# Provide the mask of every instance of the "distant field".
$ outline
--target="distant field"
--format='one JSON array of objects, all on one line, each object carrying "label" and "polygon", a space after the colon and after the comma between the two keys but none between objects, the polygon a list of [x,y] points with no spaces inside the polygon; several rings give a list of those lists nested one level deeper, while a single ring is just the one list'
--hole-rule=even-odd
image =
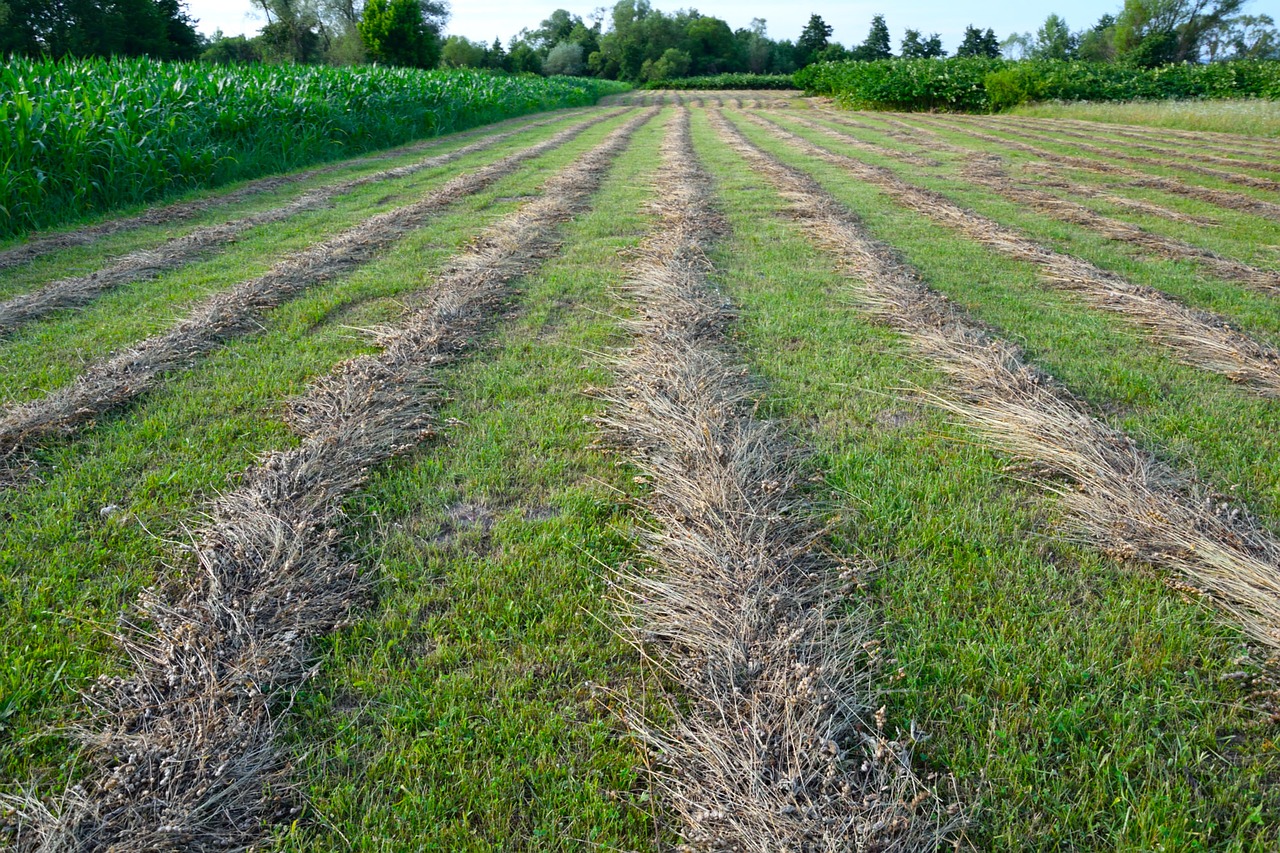
[{"label": "distant field", "polygon": [[1280,833],[1280,142],[1249,128],[1187,129],[1109,111],[990,116],[847,112],[794,91],[625,91],[592,106],[532,115],[0,246],[0,845],[16,849],[549,850],[876,849],[1277,850]]},{"label": "distant field", "polygon": [[1046,118],[1058,118],[1267,137],[1280,137],[1280,101],[1259,99],[1239,101],[1167,101],[1108,103],[1039,104],[1015,108],[1012,114]]}]

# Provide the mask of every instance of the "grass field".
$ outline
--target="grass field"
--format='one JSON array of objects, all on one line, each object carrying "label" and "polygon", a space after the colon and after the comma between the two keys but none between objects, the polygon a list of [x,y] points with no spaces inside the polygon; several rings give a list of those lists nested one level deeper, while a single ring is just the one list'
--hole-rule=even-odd
[{"label": "grass field", "polygon": [[1079,120],[1123,125],[1157,127],[1268,137],[1280,137],[1280,104],[1272,100],[1257,99],[1240,101],[1214,101],[1100,103],[1038,104],[1015,108],[1012,114],[1034,117]]},{"label": "grass field", "polygon": [[1280,843],[1280,202],[1275,143],[1259,135],[1144,126],[1117,113],[1081,139],[1082,122],[1028,116],[976,117],[848,113],[788,91],[629,92],[591,108],[529,116],[330,168],[247,195],[236,189],[0,247],[0,839],[16,849],[540,850],[794,849],[1274,850]]}]

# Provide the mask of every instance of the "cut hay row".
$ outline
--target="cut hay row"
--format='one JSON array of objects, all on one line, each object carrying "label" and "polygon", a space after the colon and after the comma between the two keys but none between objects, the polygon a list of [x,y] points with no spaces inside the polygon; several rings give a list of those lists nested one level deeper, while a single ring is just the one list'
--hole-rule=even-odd
[{"label": "cut hay row", "polygon": [[[1053,137],[1075,139],[1105,143],[1109,146],[1122,146],[1127,150],[1142,151],[1157,155],[1157,158],[1176,158],[1225,167],[1274,172],[1280,172],[1280,163],[1261,161],[1249,161],[1200,153],[1184,145],[1173,147],[1151,145],[1149,138],[1141,142],[1132,140],[1145,139],[1139,135],[1131,135],[1125,140],[1115,140],[1101,137],[1096,133],[1089,133],[1061,127],[1053,127]],[[1033,123],[996,117],[991,117],[987,123],[1000,129],[1025,130],[1035,127]],[[1161,159],[1143,158],[1145,162],[1165,165]],[[1181,164],[1167,164],[1182,168]],[[1115,151],[1110,147],[1100,150]]]},{"label": "cut hay row", "polygon": [[[946,146],[945,150],[963,154],[968,162],[962,173],[966,181],[988,189],[1011,201],[1028,207],[1058,220],[1086,228],[1107,238],[1162,257],[1195,262],[1211,274],[1265,292],[1280,293],[1280,272],[1257,268],[1181,241],[1151,232],[1126,222],[1102,215],[1084,206],[1040,190],[1019,186],[999,164],[998,156],[962,149],[958,146]],[[881,154],[906,163],[913,163],[917,159],[893,150],[871,145],[818,122],[796,117],[796,122],[846,144],[852,140],[855,148]]]},{"label": "cut hay row", "polygon": [[1007,199],[1035,210],[1058,220],[1083,227],[1106,238],[1158,256],[1194,262],[1208,273],[1221,279],[1236,282],[1257,290],[1273,294],[1280,293],[1280,272],[1256,267],[1225,257],[1206,249],[1150,231],[1115,218],[1104,216],[1084,206],[1043,191],[1018,185],[996,164],[975,159],[964,171],[964,179],[995,192]]},{"label": "cut hay row", "polygon": [[152,249],[135,252],[98,271],[51,282],[34,291],[22,294],[0,303],[0,337],[5,335],[56,310],[87,305],[104,292],[126,284],[152,279],[164,272],[182,267],[220,247],[228,245],[249,229],[281,222],[303,212],[323,207],[336,197],[376,183],[408,177],[423,171],[441,166],[497,145],[525,131],[557,122],[559,117],[526,124],[519,128],[488,135],[475,142],[446,153],[307,191],[289,203],[225,223],[201,227]]},{"label": "cut hay row", "polygon": [[[1039,185],[1068,190],[1072,195],[1096,199],[1143,214],[1181,223],[1211,227],[1218,224],[1213,220],[1180,212],[1142,199],[1133,199],[1111,193],[1098,187],[1070,180],[1050,162],[1041,160],[1028,165],[1028,170],[1040,174]],[[939,134],[930,128],[908,124],[896,119],[882,118],[886,122],[918,137],[923,136],[928,140],[927,147],[932,150],[945,151],[967,157],[1002,156],[987,152],[983,152],[948,142]],[[838,124],[844,123],[839,116],[825,111],[823,116]]]},{"label": "cut hay row", "polygon": [[105,237],[149,226],[170,224],[188,220],[208,211],[229,206],[275,190],[346,169],[411,155],[440,145],[491,133],[508,125],[525,121],[524,116],[443,137],[433,138],[375,154],[289,174],[255,179],[228,193],[155,207],[133,216],[123,217],[73,231],[35,237],[25,242],[0,251],[0,270],[25,264],[45,255],[71,247],[89,245]]},{"label": "cut hay row", "polygon": [[[1073,149],[1108,159],[1115,159],[1149,167],[1166,167],[1223,181],[1254,189],[1272,192],[1280,191],[1280,181],[1231,172],[1187,162],[1171,162],[1161,157],[1156,158],[1078,141],[1070,143]],[[997,120],[984,122],[985,126],[1025,139],[1056,144],[1067,144],[1062,137],[1069,137],[1076,140],[1097,139],[1086,134],[1057,130],[1052,135],[1034,130],[1024,124]],[[1141,148],[1141,146],[1126,145],[1126,148]],[[971,123],[972,119],[962,118],[964,122]]]},{"label": "cut hay row", "polygon": [[148,338],[120,354],[90,366],[71,383],[33,401],[8,407],[0,413],[0,482],[15,477],[21,454],[43,439],[70,434],[103,413],[127,403],[152,388],[165,373],[185,365],[228,340],[259,328],[263,314],[308,288],[329,281],[379,257],[387,249],[443,209],[515,172],[521,165],[567,143],[591,127],[616,114],[603,113],[489,165],[453,179],[419,201],[370,218],[336,236],[278,261],[268,273],[206,299],[166,332]]},{"label": "cut hay row", "polygon": [[1094,418],[1064,388],[1023,361],[1017,347],[984,333],[944,297],[929,289],[888,247],[872,238],[858,219],[809,176],[760,149],[721,117],[711,116],[722,138],[777,188],[809,235],[841,260],[876,314],[904,335],[920,354],[952,378],[949,391],[925,398],[964,418],[993,448],[1034,464],[1047,490],[1058,495],[1085,540],[1122,559],[1139,561],[1173,574],[1178,589],[1203,593],[1239,623],[1247,634],[1270,649],[1280,649],[1280,542],[1243,512],[1143,452],[1129,437]]},{"label": "cut hay row", "polygon": [[749,119],[798,150],[838,166],[886,193],[895,202],[1009,257],[1037,266],[1045,283],[1079,294],[1093,307],[1119,314],[1149,333],[1158,342],[1171,348],[1184,363],[1228,377],[1268,397],[1280,397],[1280,352],[1236,330],[1222,317],[1192,310],[1153,288],[1137,285],[1078,258],[1043,247],[1014,230],[960,206],[940,194],[911,185],[887,170],[829,150],[754,114]]},{"label": "cut hay row", "polygon": [[21,803],[20,850],[242,850],[261,841],[282,792],[268,796],[264,786],[284,781],[284,759],[276,742],[293,695],[314,672],[312,640],[348,621],[370,580],[342,552],[343,499],[363,483],[371,467],[409,450],[431,433],[441,394],[434,376],[440,367],[457,360],[495,320],[509,284],[553,253],[560,225],[587,206],[611,164],[651,113],[635,117],[545,184],[541,196],[487,230],[470,250],[453,262],[399,327],[381,332],[382,354],[345,361],[290,408],[290,421],[303,438],[299,448],[271,454],[247,473],[241,486],[215,504],[193,554],[180,560],[182,575],[167,593],[147,595],[119,639],[135,671],[126,678],[102,678],[91,698],[98,727],[81,733],[92,772],[53,808],[34,800]]},{"label": "cut hay row", "polygon": [[611,405],[602,420],[610,440],[627,451],[653,489],[646,507],[656,524],[643,538],[652,569],[623,577],[621,605],[634,643],[656,653],[660,668],[684,689],[667,707],[671,721],[660,726],[642,718],[631,721],[655,754],[662,791],[683,822],[683,836],[690,849],[757,851],[920,850],[935,847],[947,818],[911,770],[905,746],[891,741],[873,718],[882,701],[873,688],[876,659],[865,652],[876,638],[867,610],[845,595],[852,579],[818,553],[816,532],[795,492],[796,454],[777,428],[754,418],[755,389],[723,338],[733,310],[708,284],[705,248],[723,224],[711,205],[712,185],[692,150],[686,112],[668,128],[656,190],[658,224],[639,249],[623,293],[638,317],[629,324],[634,343],[615,364],[619,385],[605,396]]},{"label": "cut hay row", "polygon": [[1236,135],[1210,131],[1185,131],[1166,127],[1126,125],[1071,119],[1037,117],[1033,121],[1050,126],[1061,126],[1148,141],[1153,140],[1168,144],[1190,144],[1195,147],[1254,157],[1271,157],[1280,156],[1280,144],[1266,138]]},{"label": "cut hay row", "polygon": [[1132,187],[1154,189],[1203,201],[1225,209],[1242,211],[1273,220],[1280,219],[1280,205],[1231,191],[1203,187],[1090,158],[1061,154],[1001,136],[985,133],[971,126],[912,115],[912,122],[959,133],[1009,149],[1028,154],[1042,160],[1093,173],[1121,176]]}]

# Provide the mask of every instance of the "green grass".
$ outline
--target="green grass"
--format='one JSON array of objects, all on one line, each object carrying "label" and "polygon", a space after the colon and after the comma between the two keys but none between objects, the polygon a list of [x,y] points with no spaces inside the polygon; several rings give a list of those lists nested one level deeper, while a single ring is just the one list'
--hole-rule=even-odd
[{"label": "green grass", "polygon": [[1140,101],[1116,103],[1042,103],[1013,108],[1009,114],[1045,118],[1058,118],[1216,133],[1225,133],[1263,137],[1280,137],[1280,102],[1261,99],[1235,101]]},{"label": "green grass", "polygon": [[440,415],[458,422],[444,440],[377,478],[351,506],[361,558],[378,573],[377,604],[361,622],[326,642],[322,674],[302,696],[295,745],[300,755],[299,776],[312,811],[278,840],[284,850],[395,849],[409,839],[422,850],[537,850],[648,849],[655,839],[646,779],[638,773],[640,757],[615,718],[620,700],[645,701],[639,660],[610,627],[608,573],[633,559],[627,503],[634,488],[627,471],[590,447],[597,431],[584,419],[601,408],[580,389],[611,382],[597,354],[621,343],[608,289],[622,281],[619,253],[636,244],[651,223],[642,213],[661,126],[656,122],[641,130],[598,196],[594,210],[567,228],[563,253],[524,281],[513,311],[477,356],[444,377],[454,401]]},{"label": "green grass", "polygon": [[[974,818],[967,837],[974,849],[1273,850],[1280,842],[1276,726],[1251,707],[1237,673],[1259,669],[1239,630],[1146,572],[1073,543],[1056,500],[965,430],[903,389],[939,389],[942,379],[918,363],[897,333],[869,321],[837,260],[813,247],[766,182],[721,144],[695,109],[695,145],[714,175],[732,230],[714,247],[715,280],[742,310],[733,341],[761,384],[761,410],[813,451],[803,472],[836,556],[877,565],[870,594],[893,663],[882,676],[892,727],[917,726],[920,768],[953,774]],[[626,342],[617,317],[627,254],[654,224],[647,208],[663,126],[658,120],[639,131],[587,213],[565,226],[563,249],[522,280],[469,358],[442,371],[444,434],[382,469],[348,503],[347,548],[375,583],[355,623],[318,643],[319,670],[291,705],[284,744],[303,807],[293,823],[274,828],[271,845],[287,850],[662,850],[675,841],[618,712],[625,703],[658,708],[658,683],[612,626],[610,572],[641,559],[631,542],[642,492],[632,469],[593,447],[599,403],[581,391],[613,382],[602,354]],[[6,794],[28,781],[51,793],[79,774],[61,727],[82,717],[76,691],[122,665],[105,631],[143,588],[165,577],[206,504],[262,453],[296,442],[282,422],[283,403],[339,361],[371,349],[362,330],[390,320],[474,236],[619,125],[617,118],[440,215],[373,263],[273,310],[261,332],[236,340],[76,437],[40,451],[39,482],[0,494],[0,774]],[[834,166],[799,154],[738,118],[747,136],[813,175],[971,316],[1024,345],[1027,355],[1146,448],[1233,494],[1273,528],[1280,527],[1280,406],[1175,360],[1125,324],[1039,282],[1035,271],[932,224]],[[548,127],[443,169],[340,198],[332,208],[250,235],[221,255],[37,324],[0,347],[9,394],[19,397],[160,326],[198,296],[252,275],[281,254],[549,134]],[[1269,299],[1130,252],[962,185],[953,156],[928,175],[874,155],[871,159],[1056,246],[1235,318],[1260,337],[1280,342],[1280,320]],[[195,224],[125,235],[45,259],[45,276],[91,267],[124,246],[145,246]],[[1223,249],[1277,241],[1275,226],[1232,214],[1206,240]],[[13,272],[10,292],[38,284],[40,272]]]},{"label": "green grass", "polygon": [[[742,130],[756,142],[815,175],[839,199],[861,214],[875,234],[898,249],[943,291],[981,321],[1024,346],[1030,358],[1094,405],[1098,413],[1180,468],[1198,471],[1209,483],[1251,505],[1273,529],[1280,527],[1280,432],[1280,406],[1218,376],[1179,364],[1170,350],[1157,345],[1118,316],[1090,308],[1078,297],[1043,286],[1031,265],[1006,258],[894,204],[874,188],[851,180],[841,168],[798,153],[756,126],[741,121]],[[1092,234],[1021,211],[1017,206],[991,199],[979,189],[959,190],[953,182],[912,174],[912,183],[943,191],[975,209],[1018,226],[1033,237],[1053,237],[1058,247],[1166,290],[1197,305],[1221,311],[1258,337],[1275,342],[1280,316],[1273,299],[1222,284],[1199,282],[1185,271],[1160,278],[1160,264],[1133,260]]]},{"label": "green grass", "polygon": [[[174,202],[209,201],[212,207],[189,218],[162,225],[147,225],[100,237],[88,245],[68,247],[41,256],[28,263],[0,270],[0,299],[35,287],[52,279],[95,272],[128,252],[157,247],[167,240],[184,235],[201,226],[221,223],[286,204],[307,191],[341,181],[404,165],[451,151],[476,141],[484,134],[512,130],[546,118],[561,117],[565,122],[585,114],[579,110],[567,110],[512,120],[465,134],[441,136],[424,144],[420,151],[398,153],[402,149],[380,152],[388,158],[369,162],[368,157],[378,156],[379,152],[330,164],[333,171],[252,196],[239,202],[221,203],[224,198],[253,182],[239,181],[214,190],[197,190],[183,195]],[[44,230],[40,236],[54,236],[147,211],[152,205],[135,205],[85,220],[75,227]],[[21,238],[0,239],[0,249],[6,249],[24,242]]]},{"label": "green grass", "polygon": [[[857,287],[835,272],[835,260],[812,249],[771,191],[695,117],[697,145],[717,178],[736,235],[716,251],[717,277],[742,310],[738,340],[768,386],[768,412],[784,420],[816,451],[812,465],[825,474],[838,551],[882,566],[876,589],[891,651],[903,673],[887,678],[892,719],[904,728],[911,719],[929,735],[918,754],[936,768],[953,772],[977,812],[968,836],[977,849],[1269,849],[1275,845],[1277,764],[1266,721],[1248,710],[1236,684],[1221,677],[1242,668],[1240,634],[1151,578],[1056,536],[1062,520],[1053,500],[1012,478],[1003,459],[980,449],[964,430],[903,398],[902,387],[935,387],[937,378],[916,364],[897,335],[869,323],[853,302]],[[982,314],[1031,315],[1017,329],[1028,336],[1064,313],[1077,323],[1089,318],[1053,301],[1022,271],[907,217],[866,187],[826,172],[805,158],[787,156],[824,179],[883,236],[888,233],[933,284]],[[1075,364],[1070,380],[1110,371],[1087,346],[1064,351],[1081,331],[1064,322],[1061,329],[1035,335],[1034,356],[1055,355],[1047,367]],[[1007,291],[1045,301],[1037,311]]]},{"label": "green grass", "polygon": [[[564,129],[558,125],[534,130],[447,165],[404,178],[368,186],[335,200],[334,206],[298,215],[284,222],[248,230],[226,251],[163,274],[151,280],[114,289],[83,309],[61,311],[0,341],[0,355],[7,367],[0,379],[0,401],[31,399],[70,381],[90,362],[166,328],[188,311],[191,304],[236,283],[263,274],[281,257],[319,242],[374,215],[413,202],[464,171],[470,171],[529,146]],[[524,170],[495,183],[488,191],[458,202],[457,209],[475,216],[494,204],[496,199],[518,196]],[[570,145],[537,158],[535,168],[545,175],[570,161],[578,147]],[[599,126],[586,131],[582,138],[599,140],[608,129]]]},{"label": "green grass", "polygon": [[[0,691],[0,777],[16,781],[43,777],[53,786],[73,771],[68,744],[49,731],[79,713],[75,692],[119,664],[104,630],[144,587],[164,575],[173,552],[169,541],[199,523],[202,506],[265,450],[291,446],[294,440],[282,424],[282,404],[338,361],[369,350],[359,331],[400,316],[402,296],[420,287],[483,226],[511,210],[553,172],[596,144],[619,119],[591,130],[410,235],[383,258],[338,281],[318,287],[272,312],[263,333],[235,341],[126,410],[104,418],[75,441],[52,445],[39,454],[41,480],[23,489],[0,492]],[[100,510],[113,504],[121,511],[106,520]]]}]

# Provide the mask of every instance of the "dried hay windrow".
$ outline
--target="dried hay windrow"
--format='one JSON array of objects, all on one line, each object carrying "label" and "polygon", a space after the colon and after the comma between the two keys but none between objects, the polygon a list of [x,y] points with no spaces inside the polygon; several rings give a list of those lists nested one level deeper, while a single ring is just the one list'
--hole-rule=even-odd
[{"label": "dried hay windrow", "polygon": [[495,319],[509,283],[555,252],[558,226],[586,207],[612,162],[651,113],[634,118],[545,184],[543,194],[488,230],[437,279],[425,302],[398,327],[381,332],[382,354],[351,359],[315,383],[289,414],[303,441],[297,449],[273,453],[245,475],[243,485],[214,504],[211,521],[198,536],[194,557],[182,561],[183,576],[167,593],[149,592],[119,639],[135,670],[128,678],[103,678],[91,698],[99,727],[81,732],[94,772],[64,795],[56,810],[35,799],[20,802],[19,849],[47,851],[182,851],[244,849],[260,841],[281,802],[266,798],[264,785],[284,780],[283,760],[276,742],[290,699],[316,670],[310,641],[348,621],[369,580],[341,551],[342,500],[363,483],[371,467],[408,450],[430,434],[441,394],[434,378],[437,368],[457,360]]},{"label": "dried hay windrow", "polygon": [[142,341],[125,352],[91,366],[68,385],[34,401],[9,407],[0,413],[0,485],[5,481],[5,467],[17,469],[21,455],[39,441],[72,433],[101,414],[133,400],[153,387],[163,375],[218,347],[224,341],[259,329],[262,314],[310,287],[332,280],[381,255],[385,250],[441,210],[516,171],[520,165],[562,145],[615,114],[603,113],[558,133],[544,141],[454,179],[416,203],[374,216],[330,239],[281,260],[265,275],[209,297],[168,331]]},{"label": "dried hay windrow", "polygon": [[[1274,158],[1280,151],[1232,147],[1212,144],[1210,134],[1193,135],[1190,139],[1174,140],[1159,137],[1148,131],[1116,126],[1099,126],[1089,122],[1083,127],[1077,122],[1040,118],[1030,119],[1024,117],[1015,125],[1023,127],[1040,127],[1068,137],[1100,141],[1110,145],[1121,145],[1167,156],[1185,157],[1225,166],[1275,172],[1280,172],[1280,164],[1270,160],[1243,160],[1236,158],[1215,157],[1202,152],[1215,151],[1247,157]],[[1121,140],[1136,140],[1138,144],[1123,142]],[[1007,122],[1003,117],[997,120],[1002,124]]]},{"label": "dried hay windrow", "polygon": [[[976,130],[968,122],[950,121],[912,116],[914,120],[927,125],[958,132],[1014,150],[1029,154],[1043,160],[1090,172],[1122,176],[1129,186],[1154,189],[1207,202],[1222,208],[1247,212],[1267,219],[1280,219],[1280,204],[1254,198],[1245,194],[1195,185],[1171,178],[1159,176],[1100,160],[1057,153],[1008,138]],[[1015,135],[1014,131],[1005,129],[1005,132]],[[1053,142],[1052,137],[1046,137],[1045,141]]]},{"label": "dried hay windrow", "polygon": [[[1030,165],[1031,170],[1040,172],[1043,177],[1038,183],[1067,190],[1073,195],[1100,199],[1116,206],[1127,208],[1143,214],[1178,222],[1211,227],[1219,224],[1211,219],[1182,213],[1141,199],[1133,199],[1116,195],[1098,187],[1069,180],[1061,175],[1061,171],[1048,162],[1042,160]],[[929,148],[959,154],[963,156],[987,159],[1001,155],[978,151],[946,142],[936,131],[895,119],[885,118],[884,120],[908,133],[927,138]],[[1024,149],[1015,145],[1012,149],[1033,153],[1038,150],[1028,146]],[[989,137],[993,142],[1000,137]],[[832,120],[839,123],[840,119],[833,117]]]},{"label": "dried hay windrow", "polygon": [[1189,144],[1194,148],[1216,151],[1247,157],[1273,158],[1280,155],[1280,145],[1266,137],[1233,135],[1217,131],[1185,131],[1167,127],[1131,125],[1068,119],[1052,119],[1037,117],[1037,121],[1051,127],[1065,126],[1087,131],[1157,142],[1173,145]]},{"label": "dried hay windrow", "polygon": [[211,197],[173,203],[149,209],[135,216],[123,217],[69,232],[38,236],[0,252],[0,270],[22,265],[43,256],[69,247],[87,245],[108,236],[148,226],[169,224],[190,219],[206,211],[228,206],[268,192],[348,168],[413,154],[441,144],[491,133],[508,125],[524,121],[523,116],[448,136],[447,140],[437,137],[375,154],[289,174],[255,179],[236,190]]},{"label": "dried hay windrow", "polygon": [[866,607],[850,595],[860,571],[834,565],[819,552],[817,531],[794,490],[797,452],[775,426],[752,417],[756,390],[723,339],[733,311],[707,284],[706,245],[723,225],[711,205],[713,190],[692,149],[685,112],[668,128],[655,207],[660,220],[632,263],[624,294],[638,315],[630,325],[634,343],[616,363],[619,384],[604,396],[611,404],[602,421],[610,440],[626,450],[653,489],[646,507],[657,524],[643,535],[651,567],[623,578],[620,602],[635,643],[655,652],[661,669],[684,690],[668,706],[671,722],[660,727],[638,716],[630,721],[656,754],[662,788],[683,821],[684,848],[693,850],[792,851],[922,850],[936,847],[956,821],[911,771],[907,744],[893,741],[883,730],[884,712],[874,687],[879,645]]},{"label": "dried hay windrow", "polygon": [[[1239,160],[1204,154],[1188,146],[1168,147],[1152,145],[1149,140],[1142,142],[1118,140],[1109,140],[1097,133],[1086,133],[1062,127],[1043,128],[1023,120],[992,117],[987,120],[993,126],[1013,131],[1036,132],[1037,138],[1065,138],[1084,141],[1105,142],[1107,146],[1124,146],[1124,150],[1143,151],[1157,155],[1155,159],[1117,154],[1138,163],[1169,166],[1184,170],[1185,165],[1178,163],[1168,163],[1163,158],[1176,158],[1236,169],[1256,169],[1260,172],[1280,172],[1280,163],[1253,163],[1247,160]],[[1112,147],[1084,145],[1081,150],[1112,153]],[[1280,185],[1265,178],[1256,179],[1273,185],[1269,187],[1263,186],[1263,190],[1274,190]],[[1142,140],[1143,136],[1129,136],[1130,140]],[[1040,132],[1051,128],[1052,137]],[[1212,170],[1202,174],[1220,174]],[[1243,178],[1249,175],[1237,175]]]},{"label": "dried hay windrow", "polygon": [[1053,286],[1080,294],[1091,306],[1122,315],[1176,353],[1184,363],[1223,375],[1267,397],[1280,397],[1280,352],[1232,328],[1224,318],[1190,309],[1154,288],[1137,285],[1078,258],[1045,248],[1009,228],[958,205],[940,194],[906,183],[890,171],[826,149],[756,115],[749,118],[804,153],[836,164],[883,191],[899,204],[1014,259],[1034,264],[1040,271],[1042,279]]},{"label": "dried hay windrow", "polygon": [[[1280,182],[1272,179],[1251,176],[1184,162],[1168,162],[1139,154],[1133,154],[1084,142],[1072,142],[1073,147],[1081,151],[1146,166],[1163,166],[1212,178],[1250,188],[1274,192],[1280,191]],[[1064,137],[1078,140],[1097,139],[1093,136],[1060,130],[1051,135],[1036,131],[1024,122],[997,119],[989,123],[1000,130],[1024,138],[1044,142],[1064,144]],[[1189,154],[1178,154],[1188,159],[1195,159]],[[1125,145],[1139,150],[1143,146]]]},{"label": "dried hay windrow", "polygon": [[716,121],[722,137],[777,188],[808,232],[843,261],[850,275],[861,283],[867,305],[908,339],[922,356],[953,378],[948,391],[925,398],[962,417],[996,449],[1034,464],[1043,475],[1046,489],[1059,495],[1084,540],[1118,557],[1142,562],[1171,573],[1178,589],[1202,593],[1239,623],[1248,635],[1271,650],[1280,649],[1280,542],[1243,512],[1146,454],[1125,434],[1092,417],[1070,393],[1024,361],[1014,345],[987,335],[940,295],[928,288],[889,248],[871,238],[857,220],[813,179],[762,151],[721,118]]},{"label": "dried hay windrow", "polygon": [[55,310],[86,305],[104,292],[128,283],[151,279],[163,272],[181,267],[217,247],[231,242],[249,229],[283,221],[302,212],[322,207],[335,197],[372,184],[406,177],[453,162],[463,157],[492,147],[526,130],[544,126],[560,120],[556,118],[526,124],[519,128],[488,135],[469,145],[406,165],[342,181],[308,191],[287,204],[221,224],[201,227],[152,249],[134,252],[119,259],[109,267],[84,275],[53,281],[32,292],[22,294],[0,303],[0,336],[10,334],[18,328]]},{"label": "dried hay windrow", "polygon": [[1237,282],[1254,289],[1272,294],[1280,293],[1280,272],[1256,267],[1219,255],[1209,250],[1146,230],[1138,226],[1100,214],[1084,206],[1043,191],[1017,185],[1010,179],[1005,171],[988,160],[974,159],[964,173],[965,178],[972,183],[992,190],[1007,199],[1026,206],[1059,220],[1084,227],[1107,238],[1164,257],[1195,262],[1209,273],[1222,279]]}]

